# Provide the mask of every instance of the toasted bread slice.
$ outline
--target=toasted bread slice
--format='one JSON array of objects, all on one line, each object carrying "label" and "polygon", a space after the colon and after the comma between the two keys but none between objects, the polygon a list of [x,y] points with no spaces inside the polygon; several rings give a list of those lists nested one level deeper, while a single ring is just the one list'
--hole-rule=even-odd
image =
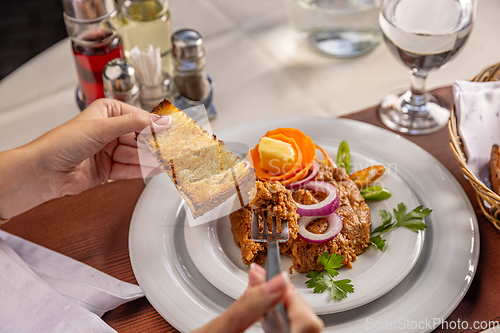
[{"label": "toasted bread slice", "polygon": [[[176,186],[182,196],[191,208],[192,213],[195,218],[200,216],[216,207],[237,193],[242,205],[248,202],[248,196],[247,192],[255,178],[254,174],[247,164],[239,161],[237,157],[232,154],[222,141],[218,140],[202,128],[193,120],[174,106],[169,101],[165,100],[151,111],[161,115],[169,115],[173,118],[170,126],[165,130],[158,133],[149,134],[140,134],[137,139],[148,146]],[[245,189],[244,196],[240,193],[239,189]]]},{"label": "toasted bread slice", "polygon": [[176,184],[174,172],[172,170],[172,164],[194,151],[201,151],[216,144],[213,137],[189,117],[184,113],[179,110],[167,100],[165,100],[151,111],[157,114],[166,115],[170,115],[172,119],[170,126],[164,131],[150,135],[146,134],[140,134],[137,138],[139,142],[146,144],[160,163],[165,171]]},{"label": "toasted bread slice", "polygon": [[500,146],[496,144],[494,144],[492,148],[490,161],[489,164],[490,179],[491,181],[493,191],[497,194],[500,195]]},{"label": "toasted bread slice", "polygon": [[169,101],[165,98],[160,104],[151,110],[151,113],[168,116],[166,115],[172,115],[173,113],[182,112],[177,108]]},{"label": "toasted bread slice", "polygon": [[241,205],[235,209],[243,208],[248,201],[247,191],[240,191],[240,189],[249,189],[255,182],[255,177],[246,163],[242,161],[231,168],[206,178],[193,182],[185,183],[178,187],[181,195],[186,201],[190,207],[195,218],[200,216],[224,202],[236,194]]}]

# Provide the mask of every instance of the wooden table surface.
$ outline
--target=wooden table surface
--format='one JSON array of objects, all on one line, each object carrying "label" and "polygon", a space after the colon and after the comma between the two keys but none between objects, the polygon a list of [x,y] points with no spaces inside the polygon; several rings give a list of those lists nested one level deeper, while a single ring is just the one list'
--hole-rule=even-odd
[{"label": "wooden table surface", "polygon": [[[144,188],[143,179],[133,180],[112,182],[89,190],[77,196],[70,196],[48,202],[12,219],[9,223],[3,225],[2,229],[78,260],[126,282],[137,283],[130,262],[128,248],[128,237],[129,225],[135,204]],[[500,254],[500,234],[481,213],[475,199],[475,194],[471,186],[463,176],[450,149],[447,128],[436,133],[424,136],[403,136],[421,146],[439,160],[458,180],[471,200],[479,222],[480,232],[480,260],[474,280],[467,294],[447,321],[468,321],[470,326],[475,321],[500,320],[500,262],[497,258]],[[103,318],[109,325],[119,332],[178,332],[161,317],[144,297],[123,305],[105,314]],[[384,127],[377,116],[376,106],[345,117]],[[437,93],[448,101],[452,100],[451,88],[437,89]]]}]

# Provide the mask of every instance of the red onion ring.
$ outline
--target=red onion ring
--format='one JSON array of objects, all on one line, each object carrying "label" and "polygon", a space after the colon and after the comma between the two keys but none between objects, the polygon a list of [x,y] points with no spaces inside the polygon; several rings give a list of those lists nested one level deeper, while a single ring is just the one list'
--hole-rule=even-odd
[{"label": "red onion ring", "polygon": [[291,189],[291,190],[300,188],[311,181],[315,178],[319,171],[320,166],[318,161],[315,159],[313,162],[313,167],[312,165],[311,173],[305,178],[301,180],[292,183],[285,186],[286,188]]},{"label": "red onion ring", "polygon": [[302,216],[324,216],[332,214],[340,205],[340,201],[338,193],[336,188],[331,184],[326,182],[318,181],[312,181],[303,186],[303,189],[317,191],[321,192],[328,193],[328,196],[322,201],[316,204],[310,205],[305,205],[295,202],[297,206],[297,213]]},{"label": "red onion ring", "polygon": [[300,218],[298,222],[299,228],[299,234],[305,241],[313,243],[323,243],[329,241],[339,234],[343,227],[343,223],[341,217],[335,212],[334,212],[327,216],[323,216],[328,219],[328,227],[326,231],[322,234],[315,234],[307,230],[306,226],[315,219],[322,218],[317,216],[304,216]]}]

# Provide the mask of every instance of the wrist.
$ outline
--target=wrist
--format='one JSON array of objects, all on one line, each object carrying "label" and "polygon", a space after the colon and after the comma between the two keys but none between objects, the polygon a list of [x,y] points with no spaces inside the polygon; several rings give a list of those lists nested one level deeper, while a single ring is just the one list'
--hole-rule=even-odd
[{"label": "wrist", "polygon": [[29,144],[21,147],[0,153],[0,182],[2,185],[0,188],[0,218],[5,220],[22,213],[40,204],[53,198],[48,187],[44,189],[44,183],[47,182],[47,176],[38,168],[40,160],[40,158],[34,149]]}]

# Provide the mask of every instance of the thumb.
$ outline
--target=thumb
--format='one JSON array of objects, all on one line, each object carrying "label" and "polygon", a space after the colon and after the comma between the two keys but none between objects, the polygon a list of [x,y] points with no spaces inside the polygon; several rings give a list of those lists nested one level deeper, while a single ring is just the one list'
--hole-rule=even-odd
[{"label": "thumb", "polygon": [[159,131],[166,129],[169,125],[171,121],[171,116],[163,116],[146,112],[139,111],[118,116],[98,119],[95,130],[96,139],[104,143],[107,143],[125,134],[133,132],[139,133],[149,127],[153,127],[152,132]]},{"label": "thumb", "polygon": [[265,283],[249,288],[241,298],[232,304],[230,308],[223,314],[226,318],[227,322],[227,327],[231,327],[231,332],[242,332],[256,321],[279,302],[286,292],[288,283],[288,278],[285,278],[284,274],[279,274],[274,277]]}]

